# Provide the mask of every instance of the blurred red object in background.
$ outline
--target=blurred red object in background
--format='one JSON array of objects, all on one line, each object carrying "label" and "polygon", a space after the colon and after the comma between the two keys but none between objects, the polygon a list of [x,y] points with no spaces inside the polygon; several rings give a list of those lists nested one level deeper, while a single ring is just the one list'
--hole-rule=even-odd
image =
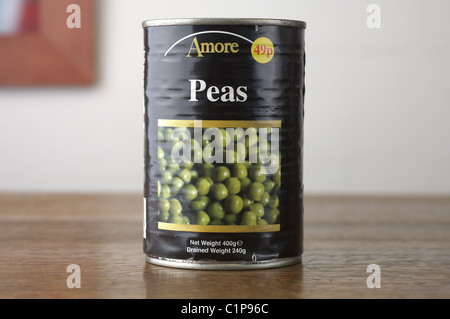
[{"label": "blurred red object in background", "polygon": [[39,22],[38,20],[39,0],[26,0],[24,4],[23,5],[20,17],[19,32],[30,32],[38,30],[38,26]]},{"label": "blurred red object in background", "polygon": [[[0,0],[0,86],[37,86],[50,85],[54,86],[69,85],[91,85],[95,83],[97,70],[96,65],[96,40],[95,0]],[[67,9],[70,4],[76,4],[82,9],[83,19],[83,24],[81,28],[70,28],[67,24],[68,13]]]}]

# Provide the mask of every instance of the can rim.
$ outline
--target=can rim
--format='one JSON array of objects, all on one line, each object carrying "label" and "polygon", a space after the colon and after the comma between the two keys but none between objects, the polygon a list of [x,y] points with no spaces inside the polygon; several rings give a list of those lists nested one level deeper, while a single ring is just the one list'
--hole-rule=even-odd
[{"label": "can rim", "polygon": [[252,18],[177,18],[173,19],[156,19],[146,20],[141,23],[143,28],[155,26],[168,26],[191,25],[265,25],[280,26],[293,27],[306,28],[306,22],[298,20],[280,19]]},{"label": "can rim", "polygon": [[229,261],[225,262],[215,261],[203,262],[186,260],[176,259],[169,259],[153,257],[146,255],[145,258],[147,262],[160,266],[185,269],[210,270],[240,270],[263,269],[273,268],[287,266],[303,262],[302,261],[302,256],[290,257],[257,262],[258,263],[248,262],[235,262]]}]

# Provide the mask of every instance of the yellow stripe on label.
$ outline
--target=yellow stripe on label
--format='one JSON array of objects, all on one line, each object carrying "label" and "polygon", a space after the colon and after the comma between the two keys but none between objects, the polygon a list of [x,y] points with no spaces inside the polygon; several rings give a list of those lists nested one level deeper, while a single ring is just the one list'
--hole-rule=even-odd
[{"label": "yellow stripe on label", "polygon": [[243,233],[266,232],[275,232],[280,231],[280,224],[268,225],[195,225],[177,224],[161,222],[158,222],[158,228],[161,229],[175,231],[195,232],[214,233]]},{"label": "yellow stripe on label", "polygon": [[[270,121],[272,120],[258,120],[250,121],[236,120],[238,121],[230,120],[198,120],[195,122],[201,123],[201,127],[209,128],[214,127],[223,128],[234,128],[265,127],[276,127],[281,128],[281,120]],[[162,119],[158,119],[158,126],[167,127],[194,127],[194,120],[182,120]]]}]

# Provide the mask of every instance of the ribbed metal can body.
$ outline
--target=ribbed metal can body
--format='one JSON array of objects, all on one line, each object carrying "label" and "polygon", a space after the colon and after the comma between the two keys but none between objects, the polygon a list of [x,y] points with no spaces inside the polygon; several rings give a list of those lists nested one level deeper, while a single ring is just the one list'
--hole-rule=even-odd
[{"label": "ribbed metal can body", "polygon": [[144,252],[149,262],[170,267],[202,269],[252,269],[276,267],[300,262],[303,249],[303,145],[305,54],[304,34],[306,23],[299,21],[267,19],[171,19],[144,21],[144,128],[145,132],[144,155],[145,171],[144,194]]}]

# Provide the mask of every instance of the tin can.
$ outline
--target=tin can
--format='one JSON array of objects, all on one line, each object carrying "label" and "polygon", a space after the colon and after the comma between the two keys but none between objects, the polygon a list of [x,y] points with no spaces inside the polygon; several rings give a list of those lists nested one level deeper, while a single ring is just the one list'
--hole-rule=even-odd
[{"label": "tin can", "polygon": [[144,209],[144,251],[148,262],[169,267],[201,269],[252,269],[276,267],[300,262],[303,248],[303,137],[305,53],[304,46],[305,23],[300,21],[267,19],[175,19],[144,21],[145,65],[144,84],[145,162]]}]

